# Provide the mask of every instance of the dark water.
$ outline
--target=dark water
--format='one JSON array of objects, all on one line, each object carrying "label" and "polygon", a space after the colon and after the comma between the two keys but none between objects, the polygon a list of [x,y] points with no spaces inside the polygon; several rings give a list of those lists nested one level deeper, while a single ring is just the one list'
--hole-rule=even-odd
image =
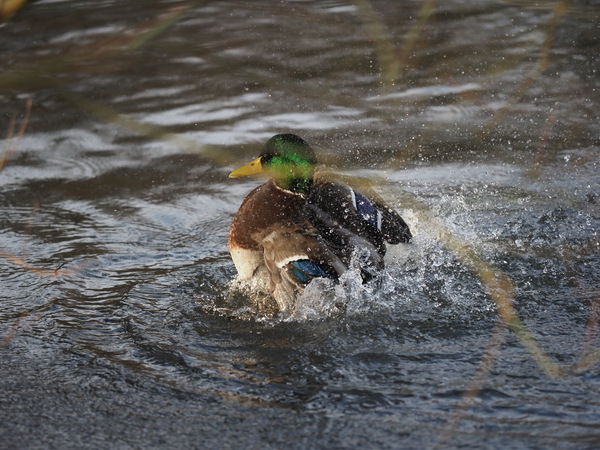
[{"label": "dark water", "polygon": [[[600,442],[599,310],[600,62],[600,4],[594,1],[554,3],[459,1],[204,1],[41,1],[33,2],[0,30],[0,134],[9,137],[12,116],[16,135],[30,97],[33,105],[24,135],[0,176],[0,448],[443,448],[596,448]],[[230,169],[250,159],[271,134],[292,131],[314,144],[328,168],[356,180],[366,179],[407,219],[415,235],[414,244],[392,248],[387,269],[375,286],[356,286],[351,277],[335,289],[311,285],[294,317],[285,320],[257,312],[248,298],[229,291],[235,272],[226,248],[227,230],[243,196],[258,182],[226,179]],[[514,290],[514,309],[552,364],[540,364],[524,340],[499,324],[496,306],[483,280],[438,231],[437,222],[485,261],[510,279]],[[7,155],[17,139],[0,143]],[[561,376],[550,376],[557,364]]]}]

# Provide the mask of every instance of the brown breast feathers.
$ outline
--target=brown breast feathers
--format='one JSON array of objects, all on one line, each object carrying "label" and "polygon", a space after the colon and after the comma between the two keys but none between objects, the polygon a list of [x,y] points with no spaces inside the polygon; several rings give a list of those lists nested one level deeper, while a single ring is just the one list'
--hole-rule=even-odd
[{"label": "brown breast feathers", "polygon": [[263,232],[268,228],[278,224],[290,225],[296,222],[302,217],[305,200],[303,196],[278,188],[272,179],[249,193],[243,202],[231,225],[228,242],[229,248],[242,248],[256,251],[260,244],[252,237]]}]

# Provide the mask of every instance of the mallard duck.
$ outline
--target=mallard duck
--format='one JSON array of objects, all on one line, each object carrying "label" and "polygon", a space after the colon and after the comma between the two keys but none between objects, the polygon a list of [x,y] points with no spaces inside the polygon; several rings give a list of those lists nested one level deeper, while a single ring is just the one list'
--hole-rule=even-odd
[{"label": "mallard duck", "polygon": [[326,180],[314,175],[317,159],[313,150],[306,141],[294,134],[278,134],[268,140],[260,156],[248,164],[231,172],[228,177],[236,178],[259,174],[267,175],[268,181],[250,192],[243,201],[231,225],[228,238],[228,246],[240,280],[254,279],[262,280],[283,313],[293,310],[296,298],[310,281],[316,278],[325,278],[335,281],[354,264],[360,269],[363,280],[368,281],[383,269],[386,244],[408,243],[412,237],[408,226],[400,216],[381,201],[370,198],[343,184]]}]

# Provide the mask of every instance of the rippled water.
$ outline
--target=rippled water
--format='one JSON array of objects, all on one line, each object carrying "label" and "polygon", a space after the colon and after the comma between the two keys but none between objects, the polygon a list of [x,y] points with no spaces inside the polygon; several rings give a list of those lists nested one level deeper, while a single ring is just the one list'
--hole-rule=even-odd
[{"label": "rippled water", "polygon": [[[430,448],[595,448],[600,440],[600,379],[598,375],[599,224],[599,95],[600,7],[594,2],[561,2],[532,6],[530,2],[334,1],[40,1],[31,3],[0,29],[0,132],[6,165],[0,173],[0,268],[1,272],[0,345],[0,447],[10,448]],[[226,248],[228,227],[243,197],[258,181],[226,179],[229,170],[255,156],[266,139],[279,132],[296,132],[315,146],[326,167],[359,183],[367,181],[404,216],[414,232],[414,243],[391,248],[387,268],[375,285],[357,286],[350,275],[340,286],[310,285],[295,316],[285,319],[257,311],[250,299],[231,290],[235,272]],[[451,242],[464,244],[513,283],[515,310],[542,353],[502,325],[479,266],[470,264]],[[25,114],[27,97],[33,104],[22,140],[14,137]],[[563,368],[553,378],[552,363]]]}]

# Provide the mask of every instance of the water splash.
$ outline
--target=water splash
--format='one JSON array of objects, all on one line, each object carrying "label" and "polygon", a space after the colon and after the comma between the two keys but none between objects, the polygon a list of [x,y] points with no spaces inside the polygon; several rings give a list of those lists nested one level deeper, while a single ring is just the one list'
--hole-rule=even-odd
[{"label": "water splash", "polygon": [[412,244],[391,246],[386,257],[387,266],[373,282],[363,284],[359,269],[355,267],[347,271],[337,283],[319,278],[312,281],[298,298],[294,309],[287,315],[278,314],[275,302],[268,294],[268,287],[255,280],[242,281],[235,279],[220,292],[216,291],[206,298],[206,289],[203,285],[206,309],[221,314],[225,314],[238,319],[265,321],[315,321],[332,319],[341,320],[367,316],[380,317],[385,316],[402,323],[450,322],[489,318],[496,308],[488,299],[476,275],[459,264],[455,255],[444,248],[431,232],[418,223],[420,231]]}]

